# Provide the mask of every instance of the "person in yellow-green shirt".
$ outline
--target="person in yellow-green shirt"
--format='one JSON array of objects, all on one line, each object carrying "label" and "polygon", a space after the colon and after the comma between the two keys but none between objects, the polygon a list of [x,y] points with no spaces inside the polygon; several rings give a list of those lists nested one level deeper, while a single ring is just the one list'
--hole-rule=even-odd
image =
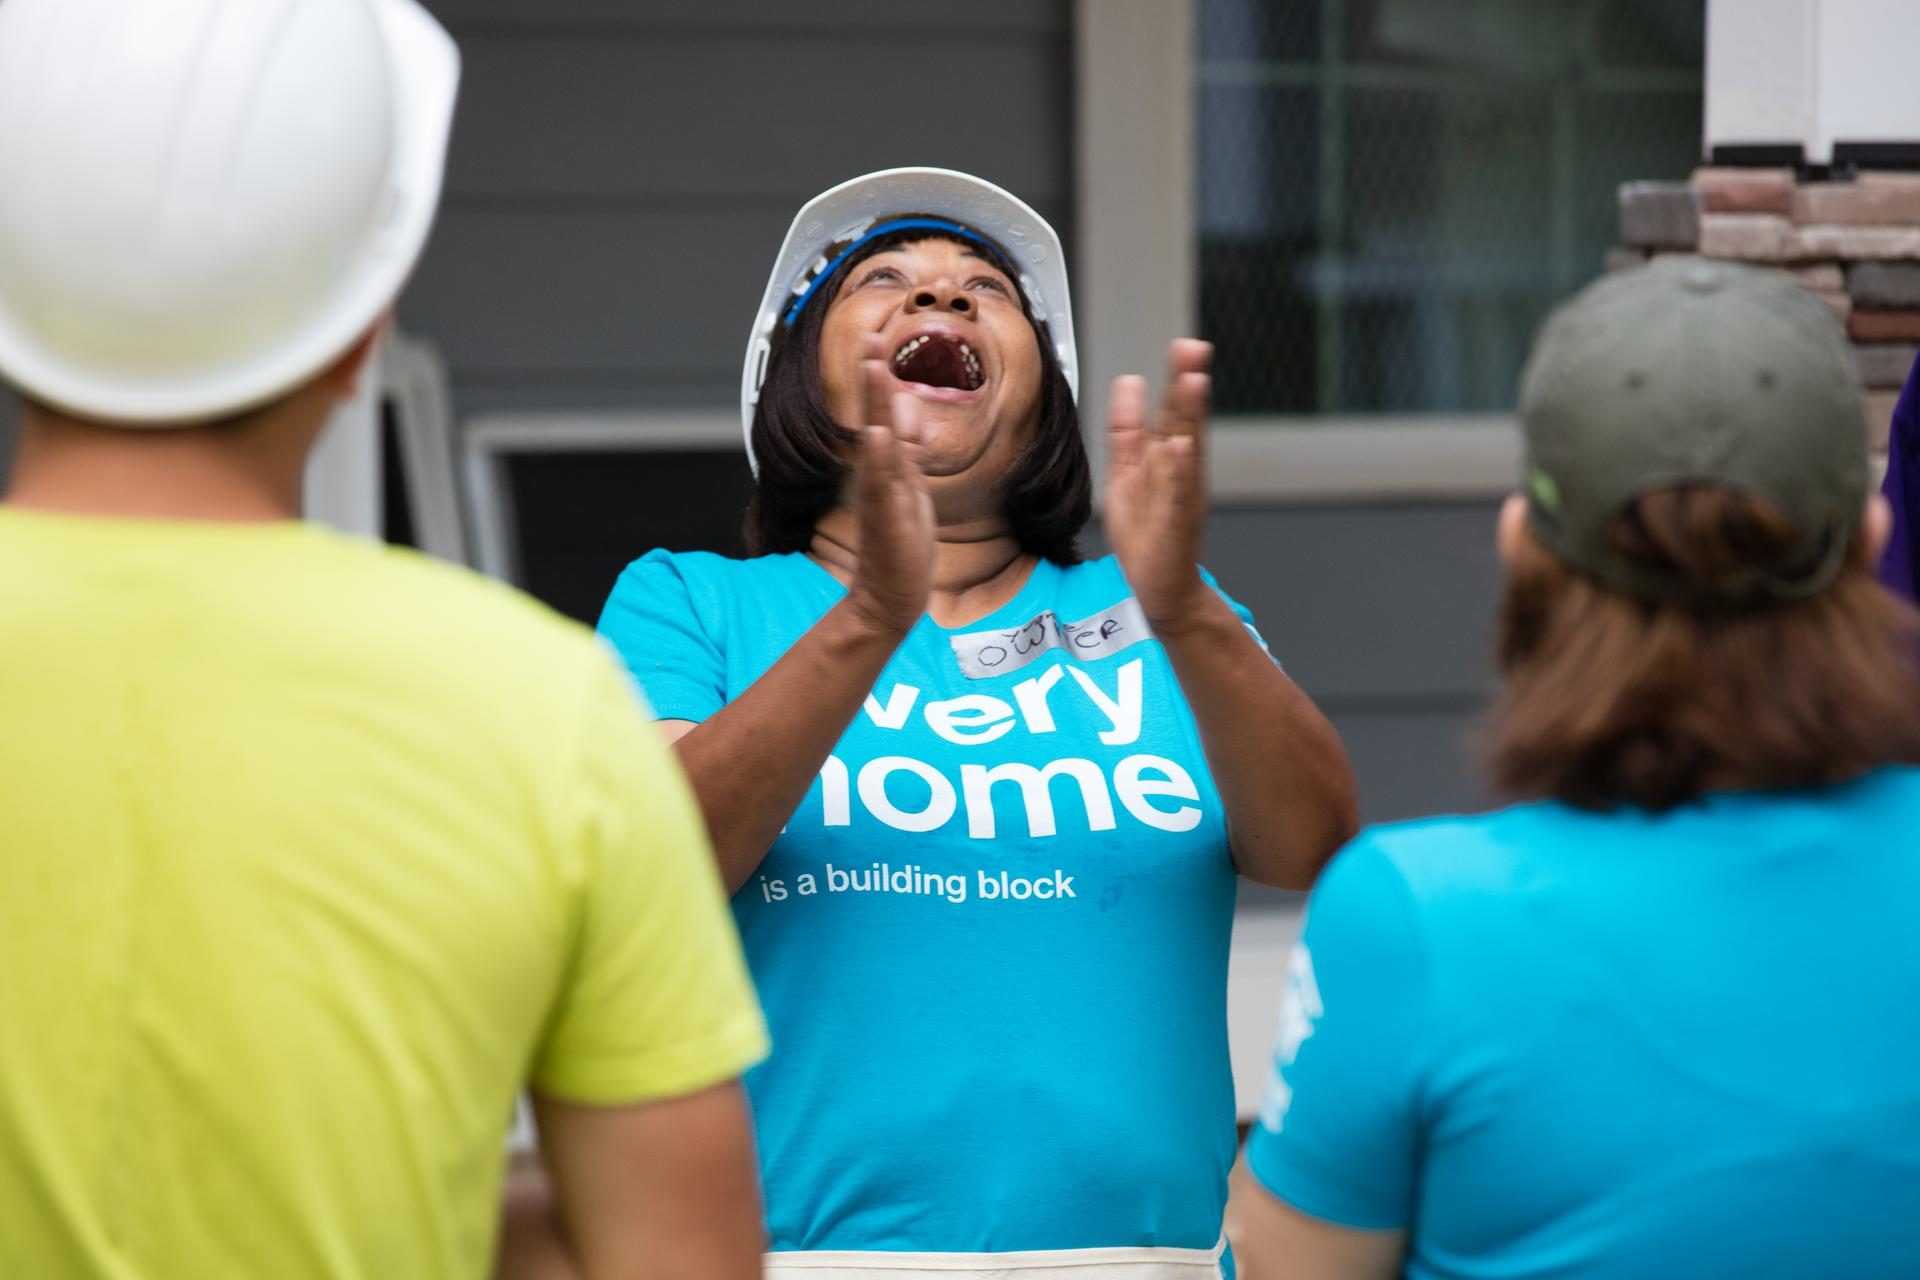
[{"label": "person in yellow-green shirt", "polygon": [[452,41],[412,0],[4,0],[0,23],[0,373],[28,402],[0,538],[0,1276],[22,1280],[478,1280],[494,1265],[509,1119],[530,1087],[562,1217],[534,1251],[579,1274],[741,1280],[758,1274],[762,1240],[749,1119],[736,1078],[766,1052],[765,1034],[690,793],[623,673],[589,633],[478,577],[298,522],[303,463],[332,408],[355,388],[384,315],[419,255],[438,199],[459,63]]}]

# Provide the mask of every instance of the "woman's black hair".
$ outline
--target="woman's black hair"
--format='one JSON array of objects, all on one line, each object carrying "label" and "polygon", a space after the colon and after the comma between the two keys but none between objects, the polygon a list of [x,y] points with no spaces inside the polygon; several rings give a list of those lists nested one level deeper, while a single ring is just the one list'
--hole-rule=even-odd
[{"label": "woman's black hair", "polygon": [[[806,550],[818,520],[840,501],[849,468],[841,457],[856,441],[854,432],[835,423],[827,409],[818,352],[826,312],[855,265],[876,253],[923,239],[953,238],[924,230],[904,230],[875,240],[837,270],[784,333],[776,335],[753,418],[751,438],[758,469],[757,484],[746,516],[744,536],[750,555],[778,554]],[[1034,320],[1023,291],[1019,299],[1032,327],[1041,358],[1041,390],[1036,431],[1011,468],[1001,500],[1010,528],[1023,550],[1063,565],[1082,561],[1076,539],[1091,517],[1092,477],[1073,396],[1043,322]],[[1019,288],[1019,271],[996,247],[959,240],[981,254]],[[833,246],[825,252],[829,260],[845,247]]]}]

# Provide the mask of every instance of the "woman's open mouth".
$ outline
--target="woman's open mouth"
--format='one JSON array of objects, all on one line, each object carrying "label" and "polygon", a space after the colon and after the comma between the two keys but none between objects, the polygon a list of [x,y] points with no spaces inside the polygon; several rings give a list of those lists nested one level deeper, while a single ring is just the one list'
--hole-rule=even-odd
[{"label": "woman's open mouth", "polygon": [[970,395],[984,387],[986,380],[978,354],[962,339],[945,331],[931,331],[913,335],[897,350],[892,361],[892,371],[899,380],[926,388]]}]

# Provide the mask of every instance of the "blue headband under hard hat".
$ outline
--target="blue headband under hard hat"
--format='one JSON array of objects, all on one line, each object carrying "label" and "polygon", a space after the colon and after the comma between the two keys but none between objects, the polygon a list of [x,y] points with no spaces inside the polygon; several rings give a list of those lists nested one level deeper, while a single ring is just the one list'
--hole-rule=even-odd
[{"label": "blue headband under hard hat", "polygon": [[996,246],[979,234],[955,222],[932,218],[903,218],[876,224],[832,259],[808,284],[785,314],[783,324],[790,328],[813,295],[843,265],[863,247],[879,237],[901,231],[914,230],[936,231],[953,235],[999,252]]}]

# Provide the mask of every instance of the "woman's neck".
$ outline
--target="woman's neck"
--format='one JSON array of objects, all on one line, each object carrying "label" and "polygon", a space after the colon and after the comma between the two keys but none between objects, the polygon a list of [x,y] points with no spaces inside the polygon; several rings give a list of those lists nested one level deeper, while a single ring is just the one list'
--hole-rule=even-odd
[{"label": "woman's neck", "polygon": [[[1002,523],[935,526],[933,582],[927,613],[942,627],[963,627],[994,612],[1014,597],[1025,584],[1038,558],[1022,549],[1012,532]],[[808,553],[844,584],[851,582],[859,554],[859,520],[850,509],[836,508],[817,523]]]}]

